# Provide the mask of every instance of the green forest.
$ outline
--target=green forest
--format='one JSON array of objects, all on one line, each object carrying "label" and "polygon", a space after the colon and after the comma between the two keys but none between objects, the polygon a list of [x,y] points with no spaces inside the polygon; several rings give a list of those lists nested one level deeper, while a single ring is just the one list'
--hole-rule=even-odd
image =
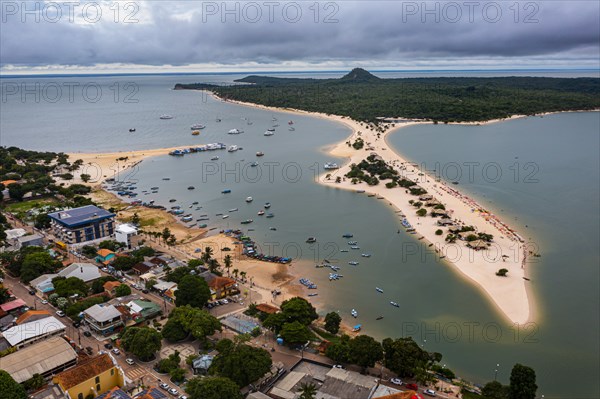
[{"label": "green forest", "polygon": [[317,79],[283,78],[252,75],[238,80],[232,85],[219,85],[199,83],[189,84],[176,84],[175,89],[209,90],[222,98],[278,107],[299,109],[351,117],[356,120],[377,123],[381,117],[394,118],[424,119],[439,122],[474,122],[509,117],[513,115],[532,115],[547,112],[575,110],[588,110],[600,108],[600,78],[499,77],[487,78],[466,77],[406,78],[381,79],[362,69],[358,68],[338,79]]}]

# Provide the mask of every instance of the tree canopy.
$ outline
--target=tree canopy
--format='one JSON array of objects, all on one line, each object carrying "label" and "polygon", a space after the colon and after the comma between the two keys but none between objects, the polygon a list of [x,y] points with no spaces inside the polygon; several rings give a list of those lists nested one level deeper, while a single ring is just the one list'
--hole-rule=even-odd
[{"label": "tree canopy", "polygon": [[125,350],[132,353],[137,356],[142,360],[150,360],[161,347],[161,334],[152,328],[146,327],[128,327],[120,340]]},{"label": "tree canopy", "polygon": [[115,288],[115,295],[118,297],[126,296],[131,294],[132,293],[131,289],[128,285],[124,284],[121,284]]},{"label": "tree canopy", "polygon": [[67,278],[63,277],[55,277],[52,281],[54,288],[55,293],[62,297],[66,297],[77,294],[81,297],[86,297],[89,291],[89,288],[84,281],[76,277],[71,277]]},{"label": "tree canopy", "polygon": [[179,326],[182,328],[186,335],[189,333],[195,338],[204,341],[207,336],[211,336],[217,331],[221,331],[221,324],[216,318],[206,311],[202,309],[195,308],[189,305],[180,307],[176,307],[169,316],[169,319],[165,326],[168,331],[169,337],[174,338],[180,337],[179,335],[173,334],[171,330]]},{"label": "tree canopy", "polygon": [[513,366],[510,377],[509,396],[508,394],[509,399],[535,399],[537,390],[536,377],[535,371],[531,368],[518,363]]},{"label": "tree canopy", "polygon": [[360,335],[349,341],[349,353],[352,363],[356,364],[364,368],[373,367],[377,361],[383,359],[383,352],[382,345],[372,337],[365,335]]},{"label": "tree canopy", "polygon": [[224,377],[194,377],[188,381],[186,388],[186,392],[190,395],[190,399],[242,399],[239,388],[232,380]]},{"label": "tree canopy", "polygon": [[264,375],[270,370],[272,363],[270,354],[264,349],[250,346],[242,342],[233,342],[230,340],[226,339],[219,342],[218,347],[219,353],[214,359],[209,370],[209,374],[213,375],[217,375],[228,378],[235,382],[238,386],[243,387],[257,380]]},{"label": "tree canopy", "polygon": [[15,381],[9,373],[5,371],[0,369],[0,399],[26,399],[27,395],[25,390],[23,386]]},{"label": "tree canopy", "polygon": [[336,312],[329,312],[325,317],[325,330],[333,334],[337,334],[339,330],[340,324],[342,319],[340,315]]},{"label": "tree canopy", "polygon": [[186,275],[181,279],[175,292],[176,301],[175,302],[177,307],[188,305],[199,308],[201,308],[205,306],[211,296],[209,287],[204,279],[200,277],[192,275]]}]

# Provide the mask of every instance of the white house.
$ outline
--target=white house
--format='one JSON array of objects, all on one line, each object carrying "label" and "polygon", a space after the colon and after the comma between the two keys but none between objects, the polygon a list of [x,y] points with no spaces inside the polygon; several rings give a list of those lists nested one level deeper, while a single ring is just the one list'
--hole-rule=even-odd
[{"label": "white house", "polygon": [[131,242],[132,238],[138,234],[138,229],[134,226],[130,224],[121,224],[116,227],[115,233],[115,240],[124,244],[129,248],[131,248]]}]

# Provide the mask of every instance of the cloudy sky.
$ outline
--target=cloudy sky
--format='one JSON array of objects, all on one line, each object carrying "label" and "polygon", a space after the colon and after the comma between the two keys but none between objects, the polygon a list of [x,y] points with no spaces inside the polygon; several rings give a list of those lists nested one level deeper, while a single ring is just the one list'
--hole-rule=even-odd
[{"label": "cloudy sky", "polygon": [[384,69],[567,68],[600,68],[600,1],[462,1],[434,2],[410,1],[243,1],[239,2],[185,1],[118,1],[28,2],[1,0],[0,67],[1,73],[36,72],[100,71],[144,72],[271,70],[326,70],[359,66]]}]

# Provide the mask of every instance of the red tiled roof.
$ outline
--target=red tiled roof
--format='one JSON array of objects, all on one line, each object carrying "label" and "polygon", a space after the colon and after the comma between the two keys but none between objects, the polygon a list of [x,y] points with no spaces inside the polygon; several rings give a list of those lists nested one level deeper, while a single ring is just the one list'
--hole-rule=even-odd
[{"label": "red tiled roof", "polygon": [[21,307],[26,306],[26,303],[21,299],[16,299],[14,300],[0,305],[0,309],[4,310],[4,311],[8,312],[12,310],[17,309]]},{"label": "red tiled roof", "polygon": [[50,312],[49,312],[45,310],[29,310],[18,317],[15,322],[18,325],[27,322],[31,317],[45,315],[50,315]]},{"label": "red tiled roof", "polygon": [[208,281],[208,286],[213,289],[221,289],[227,287],[227,286],[235,284],[235,280],[232,279],[227,277],[216,276],[214,279],[209,282]]},{"label": "red tiled roof", "polygon": [[264,303],[256,306],[256,309],[264,313],[273,314],[278,312],[279,310],[277,307]]},{"label": "red tiled roof", "polygon": [[105,257],[111,254],[114,254],[114,252],[108,249],[101,249],[97,251],[98,256]]},{"label": "red tiled roof", "polygon": [[121,282],[117,281],[107,281],[103,286],[103,288],[107,291],[111,291],[122,284]]},{"label": "red tiled roof", "polygon": [[86,361],[75,367],[60,373],[55,377],[58,384],[65,390],[67,390],[84,382],[106,371],[111,369],[114,365],[109,355],[107,354],[102,354]]}]

